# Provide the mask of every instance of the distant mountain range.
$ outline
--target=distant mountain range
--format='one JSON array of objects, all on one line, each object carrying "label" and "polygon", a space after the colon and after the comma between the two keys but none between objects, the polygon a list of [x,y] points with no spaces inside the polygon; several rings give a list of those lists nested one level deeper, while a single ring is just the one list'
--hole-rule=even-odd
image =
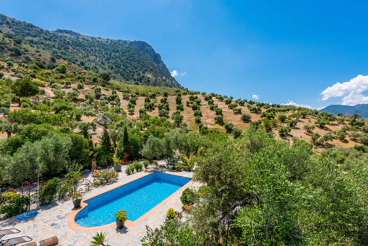
[{"label": "distant mountain range", "polygon": [[109,72],[114,79],[124,82],[142,85],[150,85],[183,88],[171,75],[168,69],[162,60],[160,55],[147,43],[142,41],[137,41],[115,40],[85,36],[72,31],[66,30],[47,31],[31,24],[14,19],[0,14],[0,57],[8,58],[9,57],[17,61],[28,60],[38,61],[46,63],[54,62],[61,63],[69,63],[77,65],[88,71],[96,73]]},{"label": "distant mountain range", "polygon": [[327,112],[336,115],[340,113],[344,114],[345,115],[351,116],[355,114],[359,114],[362,118],[368,118],[368,104],[359,104],[354,106],[338,105],[331,105],[325,108],[320,110],[319,112]]}]

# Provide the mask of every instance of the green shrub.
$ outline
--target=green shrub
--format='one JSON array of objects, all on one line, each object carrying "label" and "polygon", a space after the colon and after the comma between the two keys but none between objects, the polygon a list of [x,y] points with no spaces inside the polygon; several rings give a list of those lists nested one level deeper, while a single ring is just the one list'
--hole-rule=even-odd
[{"label": "green shrub", "polygon": [[60,185],[60,187],[58,193],[58,199],[61,200],[65,200],[68,196],[68,195],[72,193],[72,186],[69,182],[65,181]]},{"label": "green shrub", "polygon": [[22,102],[21,107],[22,108],[30,108],[30,105],[26,102]]},{"label": "green shrub", "polygon": [[8,218],[22,213],[28,210],[27,209],[27,208],[30,204],[30,199],[26,196],[22,196],[18,194],[11,199],[11,200],[0,207],[0,214],[4,214],[6,218]]},{"label": "green shrub", "polygon": [[149,161],[145,160],[144,162],[143,160],[143,165],[146,170],[149,164]]},{"label": "green shrub", "polygon": [[40,195],[40,203],[41,205],[45,205],[49,204],[54,201],[56,195],[58,191],[58,188],[60,183],[60,179],[55,177],[55,178],[52,179],[46,182],[42,188]]},{"label": "green shrub", "polygon": [[130,169],[131,173],[134,173],[135,171],[135,166],[136,165],[132,164],[128,167]]},{"label": "green shrub", "polygon": [[99,175],[95,178],[101,181],[103,183],[108,184],[114,182],[118,179],[118,174],[115,170],[111,169],[109,170],[103,170],[97,174]]},{"label": "green shrub", "polygon": [[117,212],[116,215],[116,221],[123,222],[125,222],[127,220],[127,216],[125,210],[121,210]]},{"label": "green shrub", "polygon": [[128,167],[125,169],[125,173],[128,175],[131,175],[132,173],[130,167]]},{"label": "green shrub", "polygon": [[17,195],[18,197],[18,194],[16,192],[8,191],[9,192],[5,192],[2,197],[3,201],[5,202],[9,202],[13,200]]},{"label": "green shrub", "polygon": [[209,191],[209,187],[205,185],[203,185],[199,187],[198,190],[198,194],[199,196],[203,196],[205,194]]},{"label": "green shrub", "polygon": [[84,89],[84,84],[80,82],[77,84],[77,88],[80,89]]},{"label": "green shrub", "polygon": [[136,172],[142,171],[143,167],[143,165],[139,162],[134,162],[133,164]]},{"label": "green shrub", "polygon": [[185,205],[193,205],[198,199],[198,194],[195,193],[192,189],[188,188],[186,188],[183,192],[181,197],[180,198],[180,199],[184,206]]},{"label": "green shrub", "polygon": [[171,220],[175,218],[176,216],[176,214],[174,208],[169,208],[166,214],[166,218],[167,220]]}]

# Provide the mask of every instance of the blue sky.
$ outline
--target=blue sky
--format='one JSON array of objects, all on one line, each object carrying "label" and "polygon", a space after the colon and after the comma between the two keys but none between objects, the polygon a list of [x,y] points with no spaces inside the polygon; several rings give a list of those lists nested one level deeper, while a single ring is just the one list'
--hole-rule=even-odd
[{"label": "blue sky", "polygon": [[[57,1],[43,0],[30,0],[2,1],[0,13],[24,21],[29,22],[48,30],[67,29],[91,36],[129,40],[142,40],[151,44],[162,57],[170,71],[176,70],[178,74],[175,78],[184,86],[194,90],[219,93],[237,98],[251,99],[253,95],[258,95],[258,101],[284,104],[290,102],[319,108],[331,104],[342,104],[351,105],[368,102],[365,92],[368,88],[368,77],[362,75],[368,75],[368,31],[368,20],[366,13],[368,1],[335,1],[255,0],[230,1],[200,0],[194,1],[144,0],[61,0]],[[347,82],[341,85],[336,82]]]}]

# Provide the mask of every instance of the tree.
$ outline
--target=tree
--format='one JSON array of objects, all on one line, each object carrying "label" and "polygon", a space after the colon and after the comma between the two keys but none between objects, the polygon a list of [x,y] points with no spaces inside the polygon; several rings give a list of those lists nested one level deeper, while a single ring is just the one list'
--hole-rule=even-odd
[{"label": "tree", "polygon": [[291,132],[291,128],[288,126],[284,127],[281,127],[278,131],[280,135],[281,136],[283,137],[287,135]]},{"label": "tree", "polygon": [[173,120],[174,120],[178,127],[182,122],[184,117],[179,113],[175,112],[174,114],[173,112],[172,119]]},{"label": "tree", "polygon": [[244,122],[250,122],[251,118],[251,115],[247,114],[243,114],[241,117],[241,120]]},{"label": "tree", "polygon": [[215,122],[220,125],[223,125],[224,123],[223,116],[219,115],[216,115],[215,118]]},{"label": "tree", "polygon": [[231,123],[227,123],[226,125],[225,123],[225,128],[227,133],[231,133],[233,131],[234,125]]},{"label": "tree", "polygon": [[162,157],[165,147],[162,140],[159,138],[150,135],[146,143],[143,147],[142,152],[142,156],[148,159],[153,159]]},{"label": "tree", "polygon": [[123,141],[123,146],[125,151],[128,147],[129,143],[129,137],[128,133],[127,128],[128,127],[124,126]]},{"label": "tree", "polygon": [[313,133],[311,136],[311,140],[313,145],[316,145],[318,142],[318,138],[319,140],[320,136],[318,133]]},{"label": "tree", "polygon": [[12,133],[18,133],[23,129],[23,125],[16,123],[11,123],[7,121],[1,121],[0,119],[0,128],[2,132],[6,132],[8,138],[10,137]]},{"label": "tree", "polygon": [[243,131],[239,128],[234,128],[232,132],[234,139],[236,139],[241,136],[242,132]]},{"label": "tree", "polygon": [[109,132],[111,140],[112,140],[113,146],[115,150],[117,146],[117,141],[121,138],[122,134],[121,130],[119,129],[111,129]]},{"label": "tree", "polygon": [[306,132],[311,134],[312,132],[313,134],[313,130],[315,129],[315,126],[314,125],[310,125],[306,124],[307,125],[304,125],[303,129],[307,131]]},{"label": "tree", "polygon": [[30,79],[26,78],[22,79],[19,79],[14,82],[12,86],[12,88],[14,92],[17,96],[24,97],[29,97],[37,95],[39,93],[39,89],[37,85],[33,83]]},{"label": "tree", "polygon": [[101,149],[106,153],[112,153],[112,149],[111,139],[107,130],[107,126],[106,123],[103,127],[103,134],[101,138]]},{"label": "tree", "polygon": [[346,141],[346,139],[345,139],[347,134],[346,133],[346,132],[340,129],[337,133],[337,138],[341,141]]},{"label": "tree", "polygon": [[63,64],[59,66],[58,69],[60,73],[65,74],[67,70],[67,68],[65,64]]},{"label": "tree", "polygon": [[110,81],[111,79],[111,78],[110,74],[106,72],[102,72],[101,74],[100,72],[100,76],[102,80],[106,83]]},{"label": "tree", "polygon": [[288,117],[284,114],[280,114],[279,116],[278,114],[278,119],[279,119],[281,123],[285,123],[285,122],[287,118]]}]

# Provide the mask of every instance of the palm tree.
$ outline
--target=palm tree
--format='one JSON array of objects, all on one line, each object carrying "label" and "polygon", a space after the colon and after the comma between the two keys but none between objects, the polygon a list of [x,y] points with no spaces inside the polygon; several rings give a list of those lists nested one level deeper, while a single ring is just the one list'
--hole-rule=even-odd
[{"label": "palm tree", "polygon": [[106,243],[106,234],[102,232],[97,232],[95,236],[91,237],[93,238],[93,241],[91,241],[91,246],[109,246],[109,245],[104,243]]}]

